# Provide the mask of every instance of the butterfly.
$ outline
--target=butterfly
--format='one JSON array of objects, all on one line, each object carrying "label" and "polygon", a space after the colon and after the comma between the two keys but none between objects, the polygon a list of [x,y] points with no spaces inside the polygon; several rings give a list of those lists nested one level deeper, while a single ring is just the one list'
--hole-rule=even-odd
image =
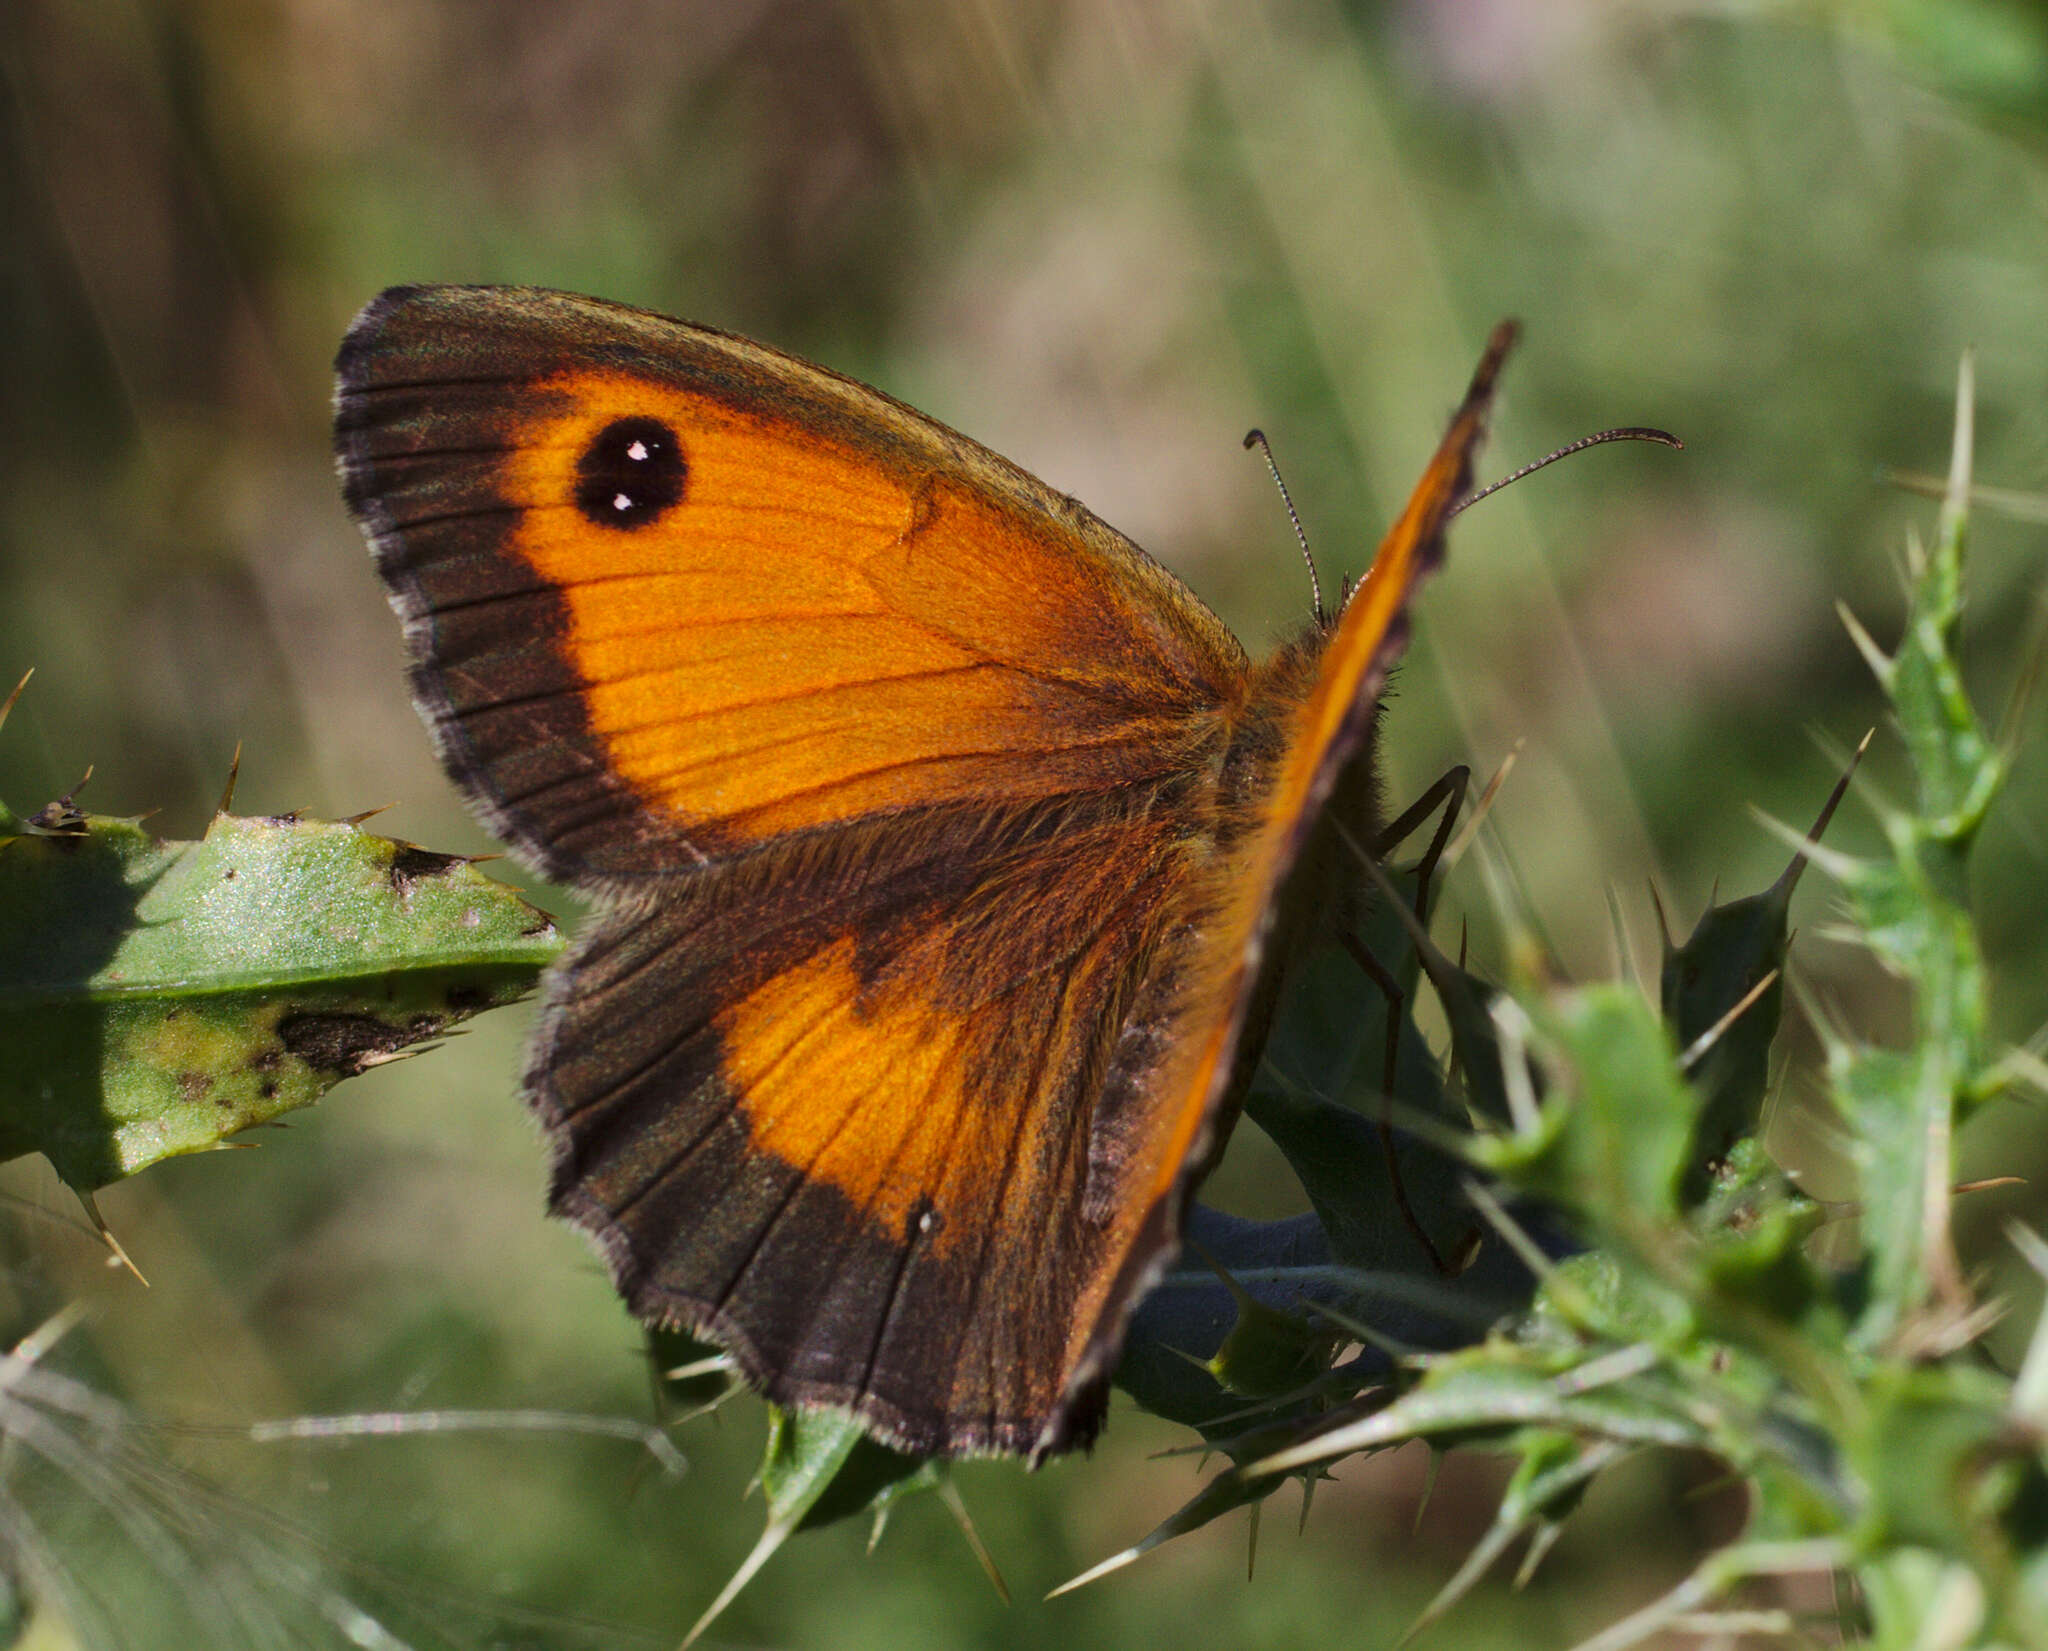
[{"label": "butterfly", "polygon": [[552,1152],[551,1209],[590,1235],[634,1315],[715,1339],[773,1402],[849,1408],[882,1440],[916,1454],[1052,1453],[1093,1439],[1130,1311],[1175,1256],[1190,1195],[1227,1134],[1256,1062],[1285,960],[1331,904],[1370,887],[1341,839],[1376,840],[1375,717],[1416,584],[1437,565],[1515,328],[1501,324],[1424,475],[1343,608],[1256,662],[1185,585],[1078,503],[887,395],[744,338],[595,299],[529,288],[394,287],[360,314],[338,352],[335,436],[343,488],[403,623],[414,695],[446,769],[520,861],[596,901],[600,914],[547,979],[525,1085]]}]

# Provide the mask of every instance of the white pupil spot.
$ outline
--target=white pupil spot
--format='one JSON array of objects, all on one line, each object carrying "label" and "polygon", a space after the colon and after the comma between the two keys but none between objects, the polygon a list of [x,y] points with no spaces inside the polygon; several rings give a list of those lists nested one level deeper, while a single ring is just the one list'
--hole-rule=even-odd
[{"label": "white pupil spot", "polygon": [[935,1224],[932,1212],[926,1211],[920,1214],[918,1226],[920,1233],[929,1233]]},{"label": "white pupil spot", "polygon": [[613,504],[615,510],[623,512],[633,508],[633,501],[629,494],[621,492],[614,495]]},{"label": "white pupil spot", "polygon": [[646,444],[643,440],[635,440],[629,445],[626,455],[629,459],[635,462],[645,462],[649,457],[649,451]]}]

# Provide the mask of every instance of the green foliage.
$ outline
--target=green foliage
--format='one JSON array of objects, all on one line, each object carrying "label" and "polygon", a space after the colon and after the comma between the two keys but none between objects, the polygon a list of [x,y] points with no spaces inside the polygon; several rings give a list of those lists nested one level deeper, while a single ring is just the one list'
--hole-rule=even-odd
[{"label": "green foliage", "polygon": [[416,1050],[478,1012],[526,994],[561,943],[548,917],[465,860],[369,834],[352,824],[217,814],[199,841],[162,842],[136,821],[83,815],[66,799],[25,820],[0,807],[0,1048],[0,1158],[41,1151],[70,1186],[84,1193],[170,1156],[217,1147],[235,1133],[312,1103],[338,1080]]}]

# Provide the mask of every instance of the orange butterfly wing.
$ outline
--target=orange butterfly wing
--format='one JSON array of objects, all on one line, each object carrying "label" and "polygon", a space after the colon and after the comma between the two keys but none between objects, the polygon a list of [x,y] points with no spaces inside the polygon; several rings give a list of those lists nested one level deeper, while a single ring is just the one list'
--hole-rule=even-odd
[{"label": "orange butterfly wing", "polygon": [[[776,1400],[846,1404],[906,1449],[1046,1451],[1088,1436],[1129,1306],[1175,1245],[1182,1206],[1234,1094],[1274,896],[1324,795],[1363,737],[1413,572],[1389,601],[1354,599],[1316,691],[1268,685],[1262,714],[1236,642],[1183,587],[1076,504],[885,396],[744,341],[593,300],[511,289],[398,289],[364,311],[340,354],[337,434],[345,483],[408,630],[417,696],[450,770],[525,859],[617,903],[552,977],[528,1088],[555,1146],[554,1208],[593,1234],[636,1313],[715,1334]],[[1431,553],[1478,431],[1462,416],[1394,539],[1415,563]],[[1280,731],[1257,762],[1249,830],[1218,805],[1218,779],[1253,724]]]},{"label": "orange butterfly wing", "polygon": [[372,540],[413,644],[416,688],[447,762],[502,833],[555,876],[584,886],[733,857],[781,836],[917,806],[1020,803],[1187,770],[1218,739],[1247,667],[1234,638],[1180,583],[1073,501],[881,394],[747,341],[592,299],[511,288],[394,289],[359,317],[338,360],[337,441],[348,498]]}]

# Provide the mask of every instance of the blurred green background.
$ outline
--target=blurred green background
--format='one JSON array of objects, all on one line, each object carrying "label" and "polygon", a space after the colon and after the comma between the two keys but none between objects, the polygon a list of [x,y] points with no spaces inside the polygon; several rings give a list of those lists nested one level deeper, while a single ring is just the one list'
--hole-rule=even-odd
[{"label": "blurred green background", "polygon": [[[406,702],[397,629],[332,482],[326,435],[331,351],[356,307],[396,280],[521,281],[591,291],[753,334],[883,386],[1080,496],[1186,577],[1257,651],[1305,617],[1308,592],[1281,507],[1242,432],[1268,430],[1329,578],[1358,568],[1425,457],[1494,318],[1526,321],[1487,474],[1607,424],[1662,423],[1689,446],[1586,454],[1462,520],[1387,722],[1391,795],[1522,749],[1494,818],[1533,909],[1569,971],[1606,975],[1625,950],[1654,969],[1653,877],[1682,929],[1710,895],[1758,887],[1785,859],[1751,809],[1805,822],[1878,704],[1833,611],[1839,596],[1883,639],[1900,609],[1891,563],[1928,509],[1879,473],[1942,468],[1959,353],[1978,349],[1980,479],[2037,490],[2048,463],[2048,24],[2025,4],[1364,0],[583,1],[573,7],[435,0],[11,0],[0,8],[0,678],[38,672],[0,742],[0,797],[32,809],[94,770],[87,803],[196,833],[242,743],[241,810],[347,814],[395,801],[379,827],[443,849],[483,849]],[[691,1470],[670,1481],[629,1445],[547,1431],[252,1445],[234,1432],[256,1418],[487,1406],[652,1417],[638,1339],[579,1240],[541,1221],[542,1154],[515,1097],[523,1017],[493,1016],[446,1053],[351,1082],[251,1155],[187,1159],[106,1191],[100,1205],[154,1287],[111,1272],[40,1165],[10,1166],[0,1324],[11,1339],[66,1299],[95,1306],[59,1364],[130,1408],[55,1412],[84,1455],[30,1447],[0,1491],[0,1550],[96,1595],[128,1645],[380,1643],[358,1606],[408,1644],[671,1645],[754,1541],[760,1505],[741,1503],[762,1427],[746,1400],[681,1432]],[[1242,1515],[1050,1605],[1044,1590],[1141,1535],[1200,1483],[1181,1434],[1121,1407],[1091,1461],[969,1465],[957,1477],[1020,1602],[1001,1606],[935,1502],[906,1505],[872,1559],[853,1525],[798,1541],[731,1610],[713,1643],[833,1646],[1385,1645],[1453,1568],[1489,1514],[1489,1465],[1453,1460],[1417,1523],[1429,1465],[1415,1448],[1341,1472],[1297,1537],[1292,1491],[1275,1501],[1249,1583]],[[1525,1594],[1486,1593],[1433,1638],[1457,1646],[1565,1645],[1666,1586],[1740,1511],[1704,1464],[1643,1463],[1607,1481]],[[2004,1032],[2024,1038],[2048,1008],[2039,718],[1978,867]],[[1967,657],[1994,707],[2034,643],[2041,528],[1980,512]],[[1873,1037],[1896,1021],[1897,991],[1826,940],[1827,893],[1814,878],[1798,907],[1807,991]],[[1971,1174],[2048,1171],[2032,1118],[2004,1108],[1965,1145]],[[1217,1195],[1255,1213],[1292,1207],[1276,1158],[1246,1129]],[[2024,1187],[1965,1203],[1972,1252],[2001,1273],[1998,1220],[2035,1209]],[[1791,1103],[1778,1134],[1825,1194],[1848,1189]],[[1492,901],[1471,863],[1454,890],[1486,952]],[[1852,804],[1837,840],[1873,830]]]}]

